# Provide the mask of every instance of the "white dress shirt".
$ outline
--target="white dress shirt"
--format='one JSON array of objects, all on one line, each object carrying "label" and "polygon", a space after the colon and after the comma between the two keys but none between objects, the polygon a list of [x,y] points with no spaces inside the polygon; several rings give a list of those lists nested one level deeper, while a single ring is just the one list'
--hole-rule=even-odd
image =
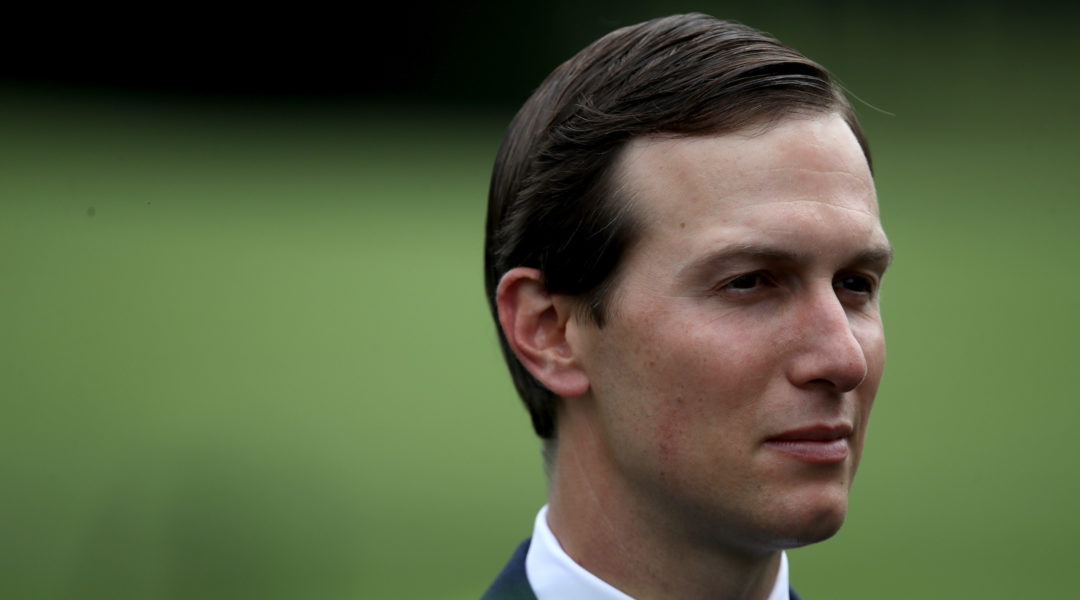
[{"label": "white dress shirt", "polygon": [[[544,505],[540,510],[536,518],[531,543],[527,552],[525,564],[527,578],[538,600],[635,600],[586,570],[567,555],[547,524],[548,505]],[[786,554],[782,552],[780,568],[768,600],[789,600],[788,564]]]}]

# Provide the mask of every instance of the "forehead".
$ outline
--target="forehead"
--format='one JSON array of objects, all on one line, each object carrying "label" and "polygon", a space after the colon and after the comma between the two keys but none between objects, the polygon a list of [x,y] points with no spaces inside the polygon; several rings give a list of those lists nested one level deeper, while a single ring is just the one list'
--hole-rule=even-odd
[{"label": "forehead", "polygon": [[650,253],[672,252],[672,261],[724,245],[757,243],[763,240],[781,247],[787,244],[800,251],[830,243],[857,246],[888,245],[880,225],[874,182],[861,148],[851,130],[839,115],[830,114],[784,120],[769,127],[727,134],[688,137],[658,136],[636,139],[626,145],[613,174],[642,228],[634,255],[645,246]]},{"label": "forehead", "polygon": [[632,140],[623,151],[616,166],[615,179],[648,230],[651,225],[660,225],[674,218],[687,227],[696,218],[722,217],[717,211],[728,213],[750,208],[759,209],[765,204],[780,204],[782,210],[792,210],[796,203],[828,204],[833,208],[867,214],[878,220],[878,207],[871,174],[862,150],[850,129],[839,115],[829,114],[808,118],[789,118],[767,128],[725,134],[687,137],[649,137]]}]

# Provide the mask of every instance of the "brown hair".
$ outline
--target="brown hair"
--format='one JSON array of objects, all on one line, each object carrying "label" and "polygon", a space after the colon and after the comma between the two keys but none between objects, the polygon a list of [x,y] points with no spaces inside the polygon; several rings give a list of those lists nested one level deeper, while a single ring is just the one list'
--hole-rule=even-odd
[{"label": "brown hair", "polygon": [[[497,156],[490,186],[485,245],[485,281],[488,300],[498,324],[495,290],[503,274],[517,266],[537,267],[549,292],[577,297],[586,315],[602,328],[605,320],[605,303],[621,258],[635,240],[640,226],[609,175],[621,149],[633,138],[658,134],[693,135],[730,133],[800,113],[839,113],[855,134],[869,162],[869,150],[860,126],[840,87],[823,67],[760,31],[699,13],[661,18],[610,32],[555,69],[532,95],[510,123]],[[500,342],[516,387],[529,410],[536,433],[544,439],[554,438],[557,397],[533,378],[519,362],[499,328]]]}]

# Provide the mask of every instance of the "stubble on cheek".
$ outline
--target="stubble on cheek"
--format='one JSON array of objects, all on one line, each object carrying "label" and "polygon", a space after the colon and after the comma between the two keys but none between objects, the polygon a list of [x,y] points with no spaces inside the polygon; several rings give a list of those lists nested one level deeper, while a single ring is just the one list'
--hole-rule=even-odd
[{"label": "stubble on cheek", "polygon": [[685,410],[685,399],[681,394],[677,394],[673,397],[664,400],[658,408],[656,418],[656,439],[658,454],[659,477],[671,485],[675,485],[679,483],[675,477],[682,445],[687,439],[687,432],[685,419],[683,414]]}]

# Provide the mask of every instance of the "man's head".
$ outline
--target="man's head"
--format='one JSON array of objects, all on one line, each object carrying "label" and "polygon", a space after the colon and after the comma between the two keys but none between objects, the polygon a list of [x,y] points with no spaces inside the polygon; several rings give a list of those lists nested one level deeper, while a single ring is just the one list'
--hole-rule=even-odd
[{"label": "man's head", "polygon": [[[632,538],[654,560],[734,552],[744,559],[827,538],[841,526],[886,355],[878,292],[892,253],[880,221],[867,148],[850,108],[824,69],[760,33],[698,14],[662,19],[616,31],[590,46],[555,71],[524,106],[507,133],[493,176],[487,230],[487,286],[508,361],[541,437],[559,439],[552,463],[549,522],[574,557],[604,568],[604,544]],[[632,589],[635,570],[607,573]]]},{"label": "man's head", "polygon": [[[485,248],[485,284],[493,313],[498,321],[497,289],[503,276],[514,267],[536,268],[547,292],[570,298],[582,317],[603,328],[611,308],[608,304],[626,255],[640,240],[647,222],[626,180],[615,175],[631,141],[658,136],[702,136],[766,130],[785,120],[838,113],[854,136],[869,165],[869,150],[851,108],[825,69],[772,38],[750,28],[701,15],[681,15],[651,21],[611,32],[556,69],[529,98],[509,127],[497,158],[490,189]],[[528,408],[537,434],[546,440],[556,437],[560,397],[531,373],[508,342],[503,327],[498,334],[516,386]]]}]

